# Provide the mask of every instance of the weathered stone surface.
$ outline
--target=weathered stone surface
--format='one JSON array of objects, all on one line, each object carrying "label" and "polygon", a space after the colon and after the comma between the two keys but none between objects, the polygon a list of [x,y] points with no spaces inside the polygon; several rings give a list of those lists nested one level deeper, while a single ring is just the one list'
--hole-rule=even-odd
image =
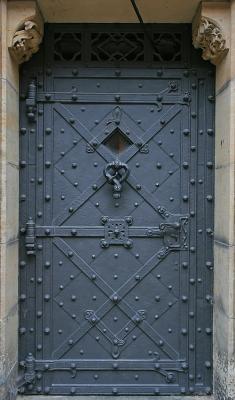
[{"label": "weathered stone surface", "polygon": [[[19,208],[18,204],[16,204],[15,197],[19,197],[19,173],[17,167],[8,163],[7,165],[6,180],[7,178],[6,186],[7,184],[6,193],[7,200],[6,207],[6,233],[5,242],[17,240],[18,232]],[[4,242],[4,237],[1,241]]]},{"label": "weathered stone surface", "polygon": [[6,91],[6,106],[7,110],[6,121],[7,136],[6,141],[6,158],[9,163],[17,167],[19,163],[19,94],[11,84],[8,81],[6,84],[7,93]]},{"label": "weathered stone surface", "polygon": [[15,335],[12,333],[18,330],[18,310],[16,305],[4,319],[0,320],[0,327],[1,343],[0,352],[1,356],[0,369],[0,400],[13,400],[16,395],[16,382],[18,366],[17,364],[18,352],[18,344]]},{"label": "weathered stone surface", "polygon": [[235,97],[234,93],[235,83],[231,82],[216,98],[216,121],[215,144],[215,236],[216,240],[220,241],[226,244],[230,245],[234,244],[234,187],[235,161],[235,139],[234,135],[235,119],[233,118]]},{"label": "weathered stone surface", "polygon": [[18,303],[18,283],[16,277],[18,277],[18,242],[16,239],[14,242],[10,242],[6,244],[1,244],[0,248],[1,254],[5,253],[6,268],[1,270],[0,279],[4,286],[2,290],[2,294],[0,302],[1,318],[6,318],[16,307]]},{"label": "weathered stone surface", "polygon": [[221,307],[215,307],[214,320],[214,332],[215,330],[214,339],[214,386],[215,400],[234,400],[235,396],[235,384],[234,351],[234,331],[235,333],[234,319],[228,318],[224,311]]},{"label": "weathered stone surface", "polygon": [[[133,23],[138,21],[130,1],[122,0],[86,0],[85,2],[82,0],[66,0],[66,2],[62,0],[38,0],[39,6],[47,22],[79,23],[77,22],[88,23],[95,22],[102,23],[128,22]],[[144,21],[150,23],[154,22],[163,23],[177,23],[188,22],[190,23],[200,1],[201,0],[157,0],[157,7],[156,4],[156,0],[150,0],[146,1],[136,1]]]}]

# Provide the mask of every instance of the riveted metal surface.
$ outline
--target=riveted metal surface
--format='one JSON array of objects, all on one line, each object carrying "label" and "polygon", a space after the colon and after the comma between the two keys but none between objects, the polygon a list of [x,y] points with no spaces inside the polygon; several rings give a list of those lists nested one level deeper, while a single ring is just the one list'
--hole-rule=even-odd
[{"label": "riveted metal surface", "polygon": [[190,48],[190,26],[150,25],[148,32],[157,47],[153,50],[141,27],[134,24],[114,26],[49,25],[46,29],[43,51],[23,68],[21,83],[21,169],[20,200],[21,204],[20,293],[20,369],[22,376],[20,392],[28,394],[75,395],[177,395],[210,394],[212,381],[212,313],[213,241],[214,81],[213,68],[200,60],[200,56]]}]

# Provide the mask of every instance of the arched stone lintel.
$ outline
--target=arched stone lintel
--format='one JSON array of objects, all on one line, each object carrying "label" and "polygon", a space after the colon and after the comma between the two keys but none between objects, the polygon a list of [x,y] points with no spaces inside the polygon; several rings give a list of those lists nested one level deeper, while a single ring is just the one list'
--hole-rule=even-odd
[{"label": "arched stone lintel", "polygon": [[36,1],[30,1],[13,1],[9,2],[8,11],[8,46],[10,53],[19,65],[29,60],[32,56],[35,53],[39,50],[39,46],[42,41],[43,37],[44,27],[44,22],[42,16],[38,7]]},{"label": "arched stone lintel", "polygon": [[[226,28],[227,26],[226,15],[228,7],[228,3],[222,2],[202,2],[193,20],[192,29],[193,27],[192,36],[192,41],[195,48],[198,49],[198,48],[202,49],[202,58],[205,60],[209,60],[212,64],[217,65],[222,61],[227,54],[229,50],[229,46],[228,41],[226,37]],[[226,27],[222,26],[226,23]]]}]

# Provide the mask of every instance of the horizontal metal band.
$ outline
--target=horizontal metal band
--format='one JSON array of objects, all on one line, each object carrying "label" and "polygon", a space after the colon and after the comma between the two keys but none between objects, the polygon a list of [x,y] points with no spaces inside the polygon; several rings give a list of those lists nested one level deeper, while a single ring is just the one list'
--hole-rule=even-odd
[{"label": "horizontal metal band", "polygon": [[[83,226],[79,227],[75,226],[62,226],[64,227],[58,226],[36,226],[35,231],[36,237],[105,237],[105,227],[101,226],[102,227],[96,226]],[[164,237],[164,232],[156,227],[146,227],[132,226],[128,228],[128,236],[131,237]]]},{"label": "horizontal metal band", "polygon": [[51,103],[57,102],[62,103],[64,102],[69,103],[80,103],[84,104],[88,103],[93,104],[101,104],[101,96],[102,98],[102,104],[109,103],[114,103],[118,104],[121,103],[144,104],[148,104],[155,105],[158,107],[163,104],[177,104],[188,105],[188,100],[184,101],[185,95],[165,95],[161,101],[157,101],[157,93],[156,95],[145,93],[117,93],[116,95],[109,93],[93,93],[61,92],[41,92],[37,94],[36,102]]},{"label": "horizontal metal band", "polygon": [[35,360],[35,370],[63,370],[67,369],[71,372],[71,369],[82,370],[114,370],[114,363],[118,368],[118,370],[156,370],[173,370],[181,372],[185,371],[186,364],[184,360],[170,361],[166,360],[160,361],[156,360],[98,360],[100,361],[92,360],[71,360],[67,361],[59,360],[55,361],[41,360]]}]

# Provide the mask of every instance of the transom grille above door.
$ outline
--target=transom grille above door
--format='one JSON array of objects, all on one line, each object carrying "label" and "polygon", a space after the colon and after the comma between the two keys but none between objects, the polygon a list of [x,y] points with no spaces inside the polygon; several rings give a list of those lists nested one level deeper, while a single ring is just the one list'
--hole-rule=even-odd
[{"label": "transom grille above door", "polygon": [[181,66],[189,61],[191,51],[190,46],[191,44],[187,35],[190,35],[190,26],[187,24],[178,25],[177,28],[167,24],[146,24],[144,29],[140,24],[124,25],[94,24],[75,25],[77,24],[64,25],[61,31],[61,25],[54,24],[47,27],[50,32],[51,39],[47,49],[50,61],[58,65],[75,63],[86,63],[92,65],[99,65],[102,63],[112,64],[135,65],[135,66],[147,64],[160,65],[165,64],[170,65],[173,63]]},{"label": "transom grille above door", "polygon": [[20,222],[21,226],[20,271],[20,372],[23,377],[20,392],[53,395],[97,394],[112,395],[207,394],[211,392],[213,233],[213,175],[214,151],[213,102],[214,90],[213,71],[207,63],[202,63],[190,46],[189,25],[146,27],[155,45],[154,50],[140,25],[101,26],[87,25],[47,25],[43,53],[23,67],[21,83],[21,149]]}]

